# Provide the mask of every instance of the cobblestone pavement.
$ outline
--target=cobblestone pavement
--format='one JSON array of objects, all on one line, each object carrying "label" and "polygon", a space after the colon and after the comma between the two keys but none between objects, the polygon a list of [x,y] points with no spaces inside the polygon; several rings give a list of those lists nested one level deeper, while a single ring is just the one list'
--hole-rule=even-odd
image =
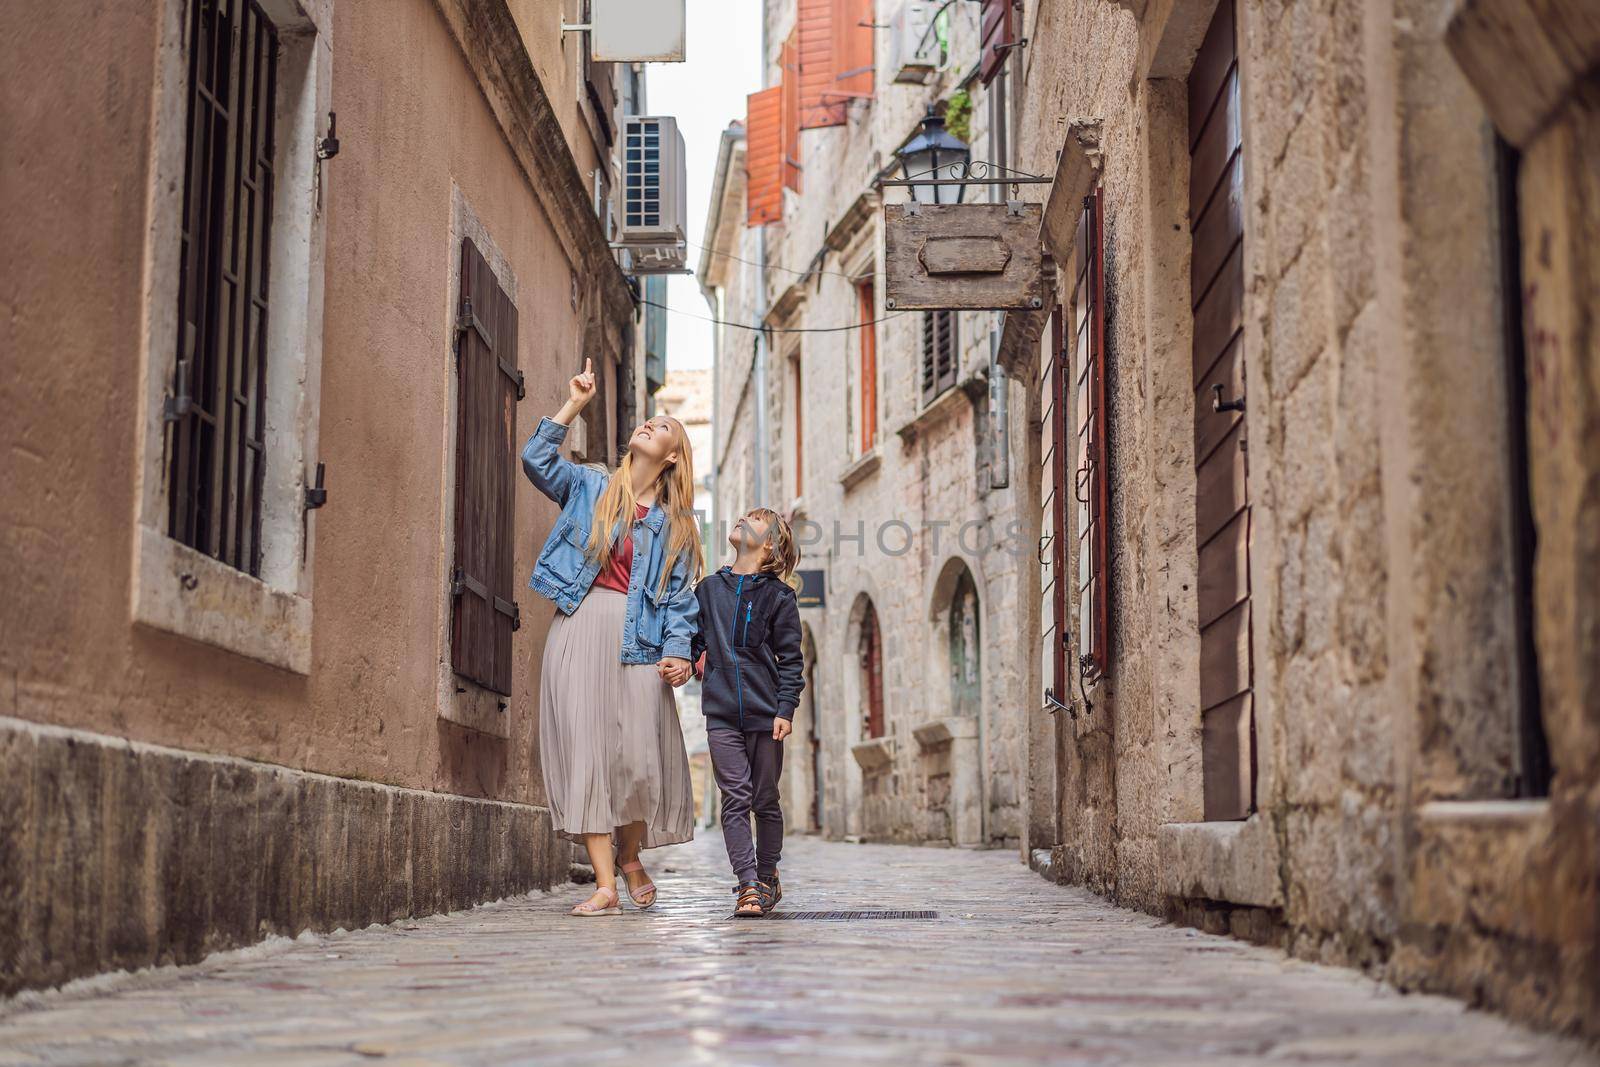
[{"label": "cobblestone pavement", "polygon": [[0,1010],[0,1064],[523,1064],[1030,1063],[1193,1065],[1256,1063],[1467,1064],[1592,1064],[1600,1061],[1578,1046],[1531,1033],[1446,999],[1399,994],[1348,971],[1293,962],[1274,951],[1179,929],[1040,879],[1008,855],[792,840],[785,864],[786,910],[937,908],[938,920],[734,921],[719,837],[648,854],[662,897],[652,912],[583,920],[563,914],[582,889],[517,898],[464,913],[220,955],[198,966],[90,981],[62,992],[24,997]]}]

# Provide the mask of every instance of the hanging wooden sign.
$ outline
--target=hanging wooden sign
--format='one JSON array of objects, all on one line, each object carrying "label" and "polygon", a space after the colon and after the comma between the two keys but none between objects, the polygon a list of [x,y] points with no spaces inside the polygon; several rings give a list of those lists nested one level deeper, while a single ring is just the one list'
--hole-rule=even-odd
[{"label": "hanging wooden sign", "polygon": [[1005,203],[934,205],[910,203],[885,205],[886,265],[885,307],[891,310],[929,310],[1036,309],[1042,307],[1040,230],[1042,219],[1041,204],[1013,201]]}]

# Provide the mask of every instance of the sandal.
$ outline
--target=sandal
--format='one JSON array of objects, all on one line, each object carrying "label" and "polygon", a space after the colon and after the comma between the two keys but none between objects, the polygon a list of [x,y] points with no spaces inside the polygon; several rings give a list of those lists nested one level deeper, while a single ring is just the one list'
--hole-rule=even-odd
[{"label": "sandal", "polygon": [[771,912],[781,900],[783,896],[781,885],[777,871],[775,869],[771,876],[758,882],[762,895],[763,913]]},{"label": "sandal", "polygon": [[765,914],[762,902],[763,898],[761,884],[755,881],[741,881],[732,891],[738,896],[734,918],[762,918]]},{"label": "sandal", "polygon": [[[636,890],[632,885],[627,883],[625,876],[630,873],[645,871],[641,862],[635,861],[622,864],[618,869],[624,876],[624,880],[630,899],[639,910],[646,910],[656,902],[656,888],[652,882],[646,882]],[[648,899],[641,900],[642,896]]]},{"label": "sandal", "polygon": [[[570,909],[569,915],[580,917],[588,917],[602,915],[614,915],[621,914],[620,899],[615,889],[602,886],[597,888],[590,898]],[[603,894],[609,894],[610,905],[594,904],[594,898]]]}]

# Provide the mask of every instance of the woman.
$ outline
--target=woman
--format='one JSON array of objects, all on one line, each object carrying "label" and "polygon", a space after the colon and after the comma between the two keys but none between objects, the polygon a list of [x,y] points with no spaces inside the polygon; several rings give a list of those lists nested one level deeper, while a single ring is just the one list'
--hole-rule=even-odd
[{"label": "woman", "polygon": [[659,415],[636,428],[617,471],[578,465],[558,454],[568,427],[596,393],[591,360],[570,382],[570,397],[554,417],[543,418],[521,454],[524,470],[537,489],[562,506],[561,514],[539,554],[529,585],[559,608],[544,649],[540,723],[541,764],[557,831],[585,845],[596,876],[596,891],[570,913],[580,916],[620,914],[615,870],[622,870],[633,903],[642,910],[655,902],[656,890],[638,859],[641,850],[692,838],[693,806],[687,756],[670,687],[686,681],[697,610],[694,585],[704,571],[699,530],[692,507],[694,485],[689,441],[677,420]]}]

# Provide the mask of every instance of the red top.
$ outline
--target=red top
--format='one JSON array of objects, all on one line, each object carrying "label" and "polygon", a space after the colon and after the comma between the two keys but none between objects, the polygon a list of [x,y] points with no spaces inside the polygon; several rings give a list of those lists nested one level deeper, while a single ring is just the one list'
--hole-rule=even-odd
[{"label": "red top", "polygon": [[[633,555],[633,544],[630,531],[614,546],[609,561],[596,576],[592,587],[611,589],[623,593],[628,593]],[[642,519],[648,514],[649,506],[636,503],[636,519]]]}]

